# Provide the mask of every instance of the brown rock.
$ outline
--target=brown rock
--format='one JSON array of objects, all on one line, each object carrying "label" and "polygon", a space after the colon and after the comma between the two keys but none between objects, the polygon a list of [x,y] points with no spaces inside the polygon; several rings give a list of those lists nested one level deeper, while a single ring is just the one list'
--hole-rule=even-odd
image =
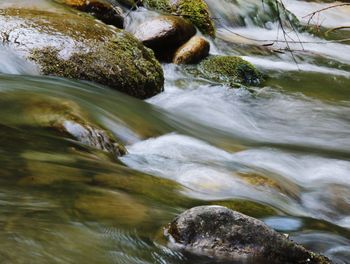
[{"label": "brown rock", "polygon": [[187,42],[177,49],[173,59],[173,63],[178,64],[192,64],[198,62],[202,59],[208,56],[210,48],[210,45],[208,41],[201,37],[195,36],[194,36]]},{"label": "brown rock", "polygon": [[180,17],[172,16],[161,16],[152,20],[144,22],[135,33],[135,37],[142,41],[144,45],[151,48],[156,51],[164,50],[165,49],[167,50],[178,47],[184,43],[193,36],[196,32],[195,27],[188,21]]},{"label": "brown rock", "polygon": [[123,14],[121,9],[116,7],[105,1],[101,0],[65,0],[65,4],[77,9],[81,11],[89,13],[106,24],[113,25],[119,28],[123,28],[124,20]]}]

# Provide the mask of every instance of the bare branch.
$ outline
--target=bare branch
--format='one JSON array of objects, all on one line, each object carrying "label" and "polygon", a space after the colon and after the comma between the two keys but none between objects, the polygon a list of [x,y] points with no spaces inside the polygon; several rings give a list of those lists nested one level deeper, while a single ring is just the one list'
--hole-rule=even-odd
[{"label": "bare branch", "polygon": [[350,6],[350,3],[341,3],[343,4],[332,5],[315,11],[311,13],[304,16],[303,18],[305,18],[309,17],[309,19],[307,24],[309,25],[311,21],[315,15],[327,10],[343,6]]},{"label": "bare branch", "polygon": [[[272,39],[258,39],[245,36],[236,32],[235,32],[229,28],[226,27],[225,29],[233,34],[243,38],[249,40],[256,42],[261,42],[265,44],[260,44],[263,46],[271,46],[275,43],[285,43],[287,42],[295,44],[297,43],[306,44],[324,44],[337,43],[341,43],[350,41],[350,38],[340,39],[340,40],[320,41],[295,41],[287,40],[289,41],[284,40]],[[264,43],[266,42],[270,42],[268,43]]]},{"label": "bare branch", "polygon": [[326,35],[330,34],[329,33],[337,30],[346,29],[350,28],[350,26],[340,26],[338,27],[332,28],[326,31],[325,34]]}]

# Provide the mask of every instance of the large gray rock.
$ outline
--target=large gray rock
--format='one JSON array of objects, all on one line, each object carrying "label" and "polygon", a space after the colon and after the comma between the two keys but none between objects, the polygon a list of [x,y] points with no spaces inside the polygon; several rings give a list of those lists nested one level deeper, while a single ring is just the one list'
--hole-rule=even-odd
[{"label": "large gray rock", "polygon": [[0,8],[0,41],[11,48],[24,57],[33,61],[38,65],[43,75],[51,75],[97,82],[133,96],[144,99],[163,91],[164,79],[161,66],[154,56],[153,52],[145,47],[127,32],[107,26],[87,15],[79,14],[62,9],[55,12],[35,9],[17,8]]},{"label": "large gray rock", "polygon": [[331,263],[326,257],[309,251],[303,247],[289,240],[283,235],[278,233],[271,229],[262,222],[258,220],[221,206],[200,206],[188,210],[176,217],[169,225],[165,233],[174,242],[189,251],[228,260],[243,260],[262,261],[266,263],[301,264],[322,264]]}]

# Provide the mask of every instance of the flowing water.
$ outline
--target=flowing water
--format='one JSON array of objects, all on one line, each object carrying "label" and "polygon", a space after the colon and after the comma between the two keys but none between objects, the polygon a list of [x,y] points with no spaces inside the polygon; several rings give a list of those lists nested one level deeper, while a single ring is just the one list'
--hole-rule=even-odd
[{"label": "flowing water", "polygon": [[[279,25],[265,14],[272,10],[260,1],[207,0],[218,28],[218,38],[212,42],[211,54],[240,55],[257,65],[259,69],[269,76],[263,87],[232,89],[224,85],[193,77],[184,67],[167,64],[163,65],[166,79],[164,92],[146,101],[141,101],[92,83],[57,78],[36,76],[39,70],[5,47],[0,48],[0,135],[0,263],[214,263],[211,260],[172,249],[163,238],[162,229],[176,214],[196,205],[221,204],[260,219],[277,230],[290,235],[292,239],[315,251],[325,254],[336,263],[350,263],[350,53],[349,42],[341,41],[340,36],[350,36],[349,31],[334,31],[326,39],[317,33],[288,31],[289,46],[296,52],[285,51],[286,42]],[[75,102],[99,124],[111,131],[127,146],[128,154],[116,161],[96,150],[40,130],[23,126],[24,113],[16,102],[28,96],[34,97],[47,96]],[[325,21],[320,30],[346,24],[350,13],[349,8],[344,7],[324,13],[325,18],[310,22],[319,27],[319,20]],[[285,0],[284,5],[303,21],[305,15],[328,4],[320,2]],[[141,8],[129,14],[126,29],[132,32],[139,23],[156,14]]]}]

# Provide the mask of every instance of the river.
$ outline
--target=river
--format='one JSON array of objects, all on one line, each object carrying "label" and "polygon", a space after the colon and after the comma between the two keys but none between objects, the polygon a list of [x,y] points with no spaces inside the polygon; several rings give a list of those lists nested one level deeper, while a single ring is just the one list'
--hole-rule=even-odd
[{"label": "river", "polygon": [[[163,64],[166,91],[145,101],[139,100],[96,84],[53,77],[40,77],[36,68],[5,47],[0,47],[0,244],[0,263],[157,263],[161,264],[214,263],[211,260],[172,249],[163,237],[162,228],[177,214],[192,206],[211,204],[224,205],[260,219],[278,231],[290,234],[292,239],[315,251],[325,254],[336,263],[350,263],[350,41],[341,41],[350,35],[348,30],[336,31],[327,38],[301,30],[288,32],[287,44],[277,21],[266,22],[267,7],[258,0],[241,1],[209,0],[207,2],[216,21],[218,38],[211,41],[211,54],[238,55],[253,63],[269,77],[262,87],[234,89],[193,76],[182,66]],[[110,160],[100,152],[69,140],[34,129],[22,127],[25,118],[16,101],[28,96],[37,97],[42,95],[74,101],[100,124],[121,139],[129,152],[117,161]],[[322,21],[325,28],[348,25],[350,8],[345,6],[327,12],[311,22],[316,26]],[[284,5],[305,23],[304,16],[329,4],[320,2],[285,0]],[[131,32],[144,20],[156,14],[141,8],[128,16],[126,29]],[[288,44],[294,52],[285,51]]]}]

